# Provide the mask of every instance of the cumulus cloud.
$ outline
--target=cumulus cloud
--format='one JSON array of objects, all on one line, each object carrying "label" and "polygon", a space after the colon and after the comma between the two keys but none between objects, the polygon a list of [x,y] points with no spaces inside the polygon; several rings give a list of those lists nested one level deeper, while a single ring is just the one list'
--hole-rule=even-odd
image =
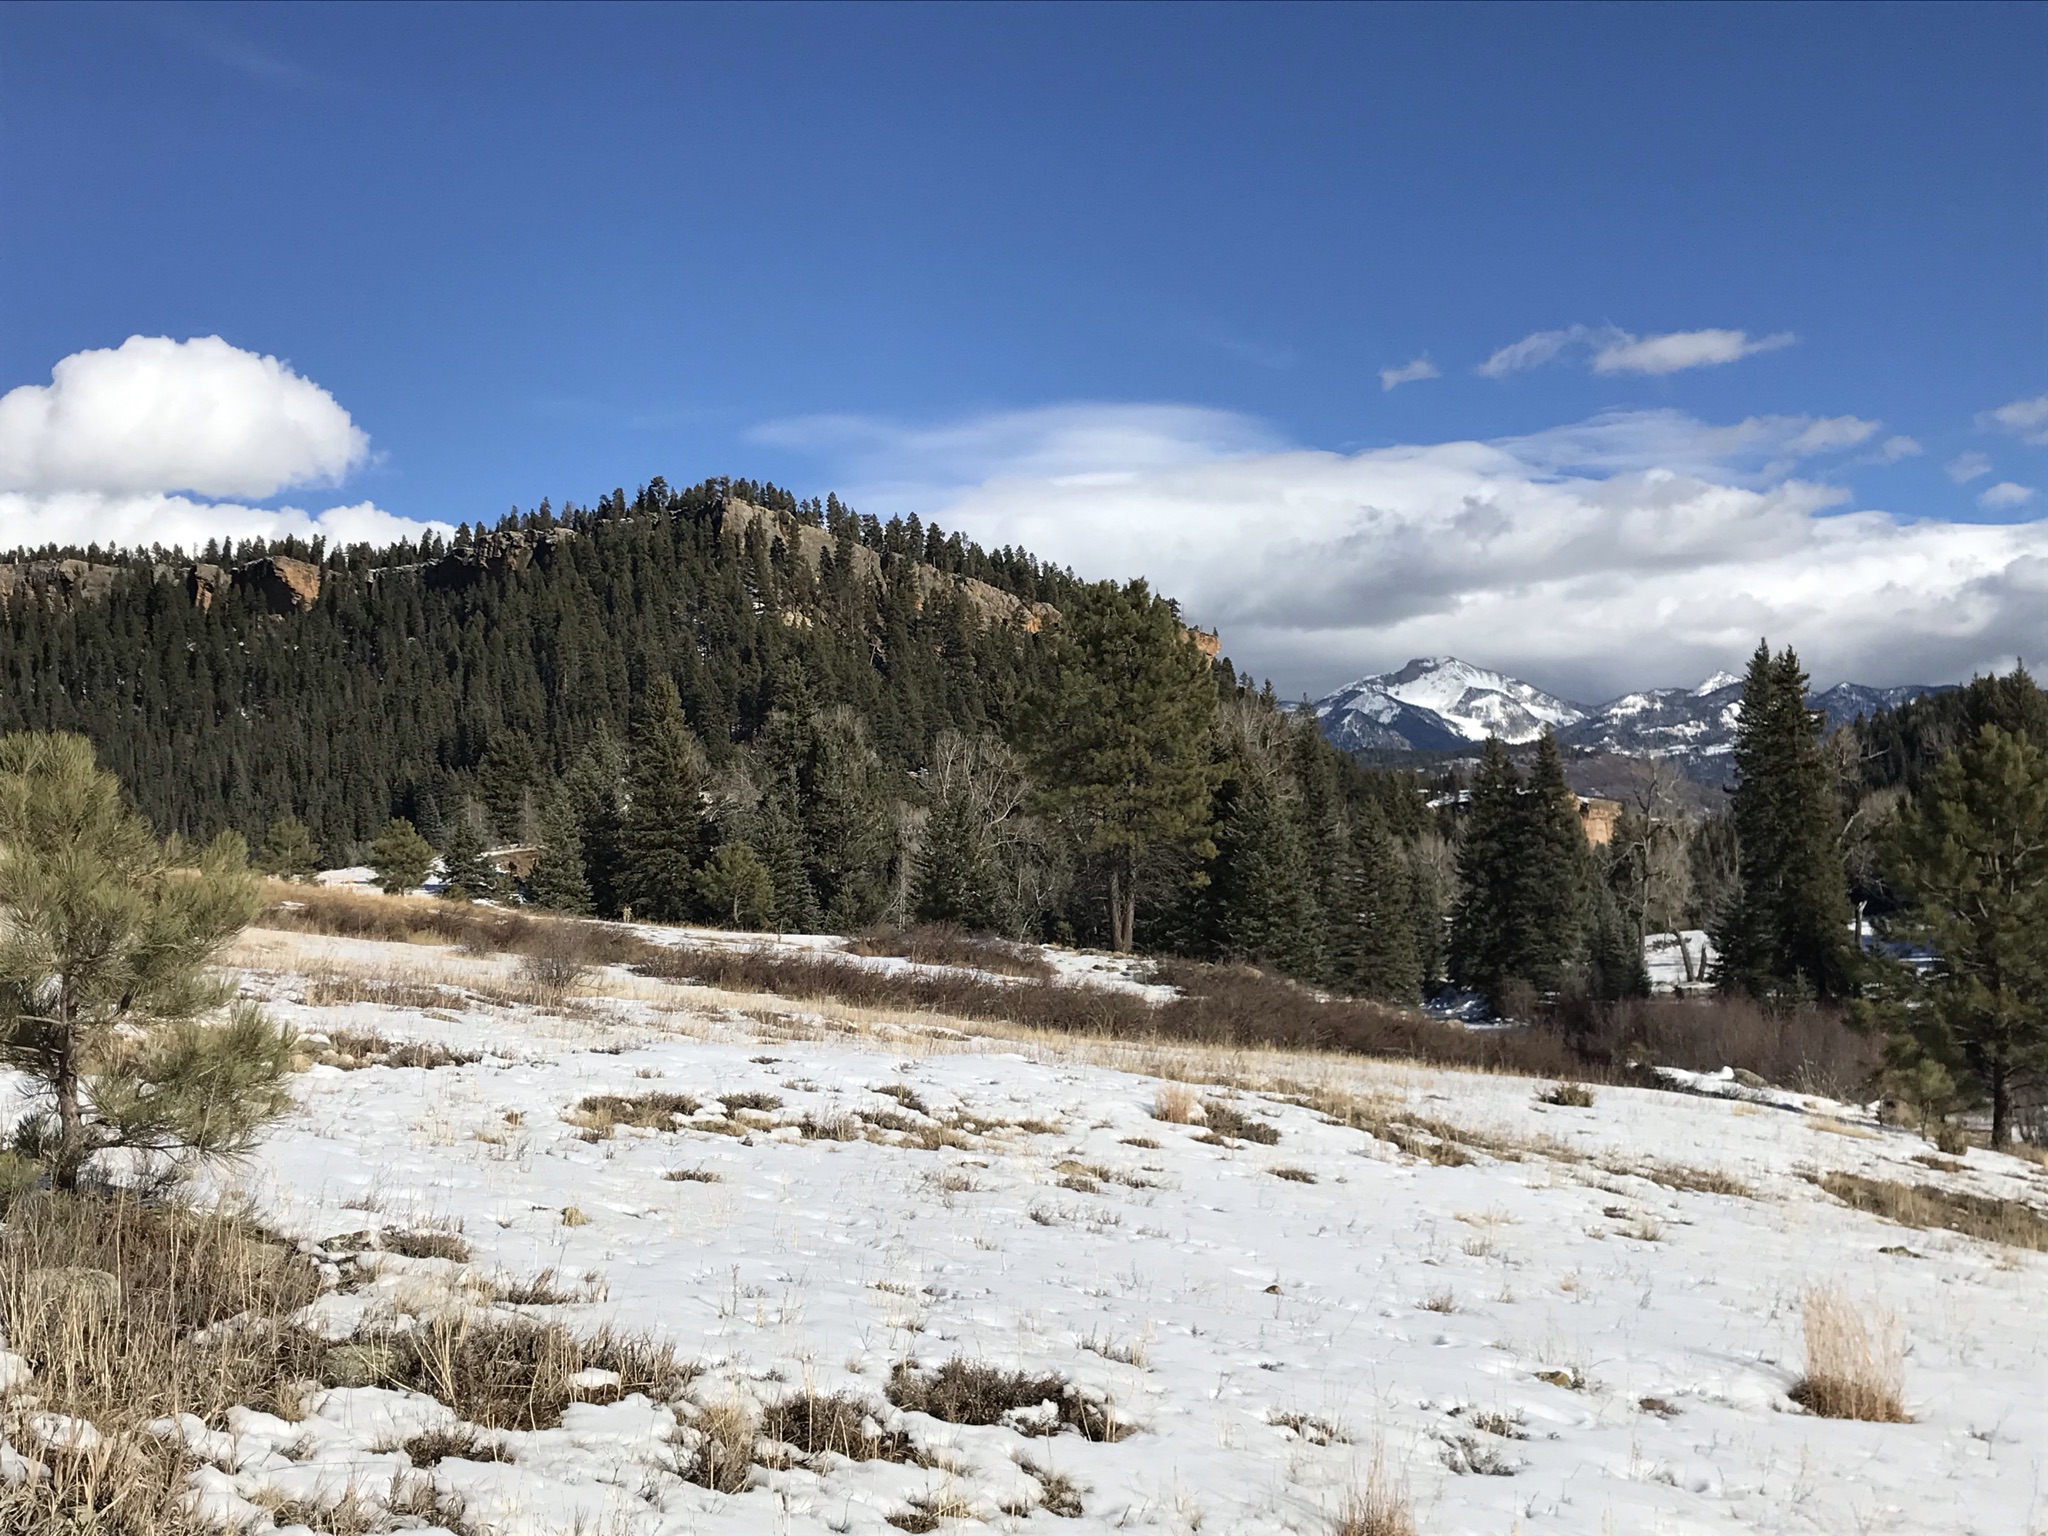
[{"label": "cumulus cloud", "polygon": [[1920,455],[1925,452],[1923,445],[1908,435],[1895,435],[1886,439],[1880,446],[1878,452],[1881,459],[1886,462],[1896,462],[1906,458]]},{"label": "cumulus cloud", "polygon": [[249,505],[289,489],[335,485],[369,458],[369,439],[331,394],[278,359],[234,347],[217,336],[186,340],[133,336],[118,347],[77,352],[56,364],[49,384],[22,385],[0,397],[0,533],[10,545],[99,543],[103,545],[200,544],[213,537],[325,536],[342,542],[416,535],[429,525],[400,519],[366,502],[319,511]]},{"label": "cumulus cloud", "polygon": [[2035,492],[2032,488],[2012,482],[2000,482],[1987,488],[1977,496],[1977,501],[1980,506],[1990,510],[2011,510],[2025,505],[2033,499]]},{"label": "cumulus cloud", "polygon": [[1945,466],[1945,472],[1952,481],[1960,485],[1990,473],[1993,467],[1988,457],[1981,452],[1969,451],[1959,455]]},{"label": "cumulus cloud", "polygon": [[1980,425],[2009,433],[2032,445],[2048,445],[2048,393],[2034,398],[2016,400],[1980,416]]},{"label": "cumulus cloud", "polygon": [[1390,391],[1402,384],[1441,377],[1440,371],[1425,353],[1404,365],[1378,370],[1383,390]]},{"label": "cumulus cloud", "polygon": [[1476,369],[1481,376],[1499,378],[1553,361],[1568,350],[1587,350],[1594,373],[1663,375],[1695,368],[1722,365],[1752,355],[1792,345],[1796,338],[1787,331],[1753,339],[1743,330],[1713,328],[1638,337],[1619,328],[1576,325],[1563,329],[1539,331],[1496,351]]},{"label": "cumulus cloud", "polygon": [[[1418,655],[1449,653],[1505,668],[1571,696],[1595,699],[1640,686],[1688,682],[1740,661],[1762,635],[1795,645],[1817,677],[1884,683],[1955,677],[2039,645],[2048,580],[2048,525],[1906,521],[1878,511],[1848,510],[1848,492],[1786,466],[1878,430],[1853,418],[1758,418],[1722,427],[1668,412],[1619,413],[1525,438],[1409,445],[1345,454],[1273,444],[1258,423],[1156,407],[1164,432],[1117,473],[1093,450],[1070,456],[1063,444],[1101,445],[1081,424],[1090,407],[1062,407],[930,430],[841,421],[874,485],[854,489],[870,511],[916,511],[989,544],[1017,543],[1093,577],[1147,576],[1200,623],[1220,626],[1230,655],[1289,692],[1317,692]],[[1136,444],[1145,420],[1121,407],[1107,430]],[[974,460],[956,451],[965,441],[1002,442],[1021,451]],[[908,505],[901,486],[926,488]]]}]

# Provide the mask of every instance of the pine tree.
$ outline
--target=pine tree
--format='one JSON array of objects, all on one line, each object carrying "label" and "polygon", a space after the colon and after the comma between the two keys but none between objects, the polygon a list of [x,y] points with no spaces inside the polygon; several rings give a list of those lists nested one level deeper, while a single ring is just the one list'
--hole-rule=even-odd
[{"label": "pine tree", "polygon": [[580,837],[580,856],[593,910],[604,917],[616,916],[622,907],[623,856],[621,850],[627,758],[623,746],[609,730],[600,730],[574,763],[561,784]]},{"label": "pine tree", "polygon": [[574,915],[587,915],[592,909],[592,896],[583,861],[582,834],[570,793],[564,788],[550,798],[542,820],[542,836],[537,855],[524,883],[527,902],[544,909]]},{"label": "pine tree", "polygon": [[1530,982],[1527,934],[1530,925],[1524,902],[1526,887],[1520,876],[1520,862],[1524,854],[1523,781],[1501,742],[1489,737],[1474,779],[1457,860],[1458,886],[1450,934],[1450,970],[1458,983],[1483,993],[1499,1008],[1511,981]]},{"label": "pine tree", "polygon": [[722,842],[696,874],[699,903],[715,922],[737,929],[763,930],[773,926],[775,916],[774,885],[768,868],[752,848],[741,841]]},{"label": "pine tree", "polygon": [[1187,639],[1175,607],[1138,580],[1121,589],[1106,583],[1082,590],[1056,634],[1051,687],[1036,703],[1035,770],[1050,810],[1079,827],[1085,848],[1105,869],[1112,947],[1125,952],[1132,946],[1139,897],[1160,856],[1183,852],[1212,857],[1210,802],[1221,772],[1210,748],[1217,703],[1216,685],[1207,657]]},{"label": "pine tree", "polygon": [[913,874],[911,909],[917,920],[979,928],[989,924],[997,878],[990,851],[966,794],[958,791],[939,797],[930,810],[919,841]]},{"label": "pine tree", "polygon": [[1219,798],[1224,806],[1215,837],[1216,850],[1202,902],[1209,945],[1223,958],[1268,965],[1291,974],[1307,974],[1315,965],[1320,916],[1315,907],[1309,867],[1295,805],[1259,766],[1239,757],[1234,778],[1226,782]]},{"label": "pine tree", "polygon": [[1368,803],[1359,810],[1341,861],[1328,926],[1332,950],[1329,971],[1333,984],[1350,994],[1396,1002],[1414,1002],[1420,994],[1423,968],[1417,953],[1414,914],[1414,873],[1404,852],[1386,828],[1377,808]]},{"label": "pine tree", "polygon": [[1910,1036],[1930,1060],[1976,1078],[1992,1102],[1991,1144],[2002,1147],[2010,1134],[2016,1091],[2048,1079],[2048,750],[2031,739],[1987,724],[1959,750],[1945,755],[1924,781],[1918,801],[1901,816],[1893,841],[1892,873],[1912,897],[1911,914],[1938,959],[1928,984],[1933,1006],[1904,1009],[1896,1015],[1897,1032]]},{"label": "pine tree", "polygon": [[503,881],[497,866],[487,857],[482,808],[466,803],[454,820],[441,851],[443,878],[440,893],[445,898],[464,901],[493,899],[501,892]]},{"label": "pine tree", "polygon": [[0,1061],[28,1078],[51,1108],[33,1112],[15,1125],[16,1148],[47,1163],[56,1188],[74,1190],[89,1161],[107,1149],[188,1150],[212,1158],[246,1151],[260,1126],[286,1109],[293,1039],[236,996],[235,980],[208,967],[220,950],[260,909],[261,895],[239,835],[224,834],[200,852],[196,869],[177,869],[81,736],[21,733],[0,737],[0,1001]]},{"label": "pine tree", "polygon": [[435,850],[415,830],[410,822],[400,818],[393,818],[372,845],[369,858],[378,886],[388,894],[407,894],[417,889],[426,880],[436,858]]},{"label": "pine tree", "polygon": [[691,915],[694,891],[693,873],[703,851],[705,765],[702,750],[687,724],[674,681],[662,675],[650,687],[632,735],[628,798],[620,832],[621,895],[639,919],[666,922],[684,921]]},{"label": "pine tree", "polygon": [[1735,896],[1716,927],[1722,985],[1763,998],[1842,997],[1851,990],[1856,969],[1844,871],[1837,843],[1839,813],[1832,770],[1821,749],[1822,716],[1805,705],[1806,677],[1789,647],[1774,658],[1762,643],[1750,662],[1742,699],[1734,753],[1738,779],[1730,812],[1739,856]]},{"label": "pine tree", "polygon": [[1576,795],[1569,789],[1554,736],[1545,730],[1520,803],[1522,825],[1515,876],[1524,887],[1521,909],[1529,925],[1521,971],[1542,991],[1554,991],[1571,984],[1583,971],[1586,961],[1586,938],[1591,919],[1591,867]]},{"label": "pine tree", "polygon": [[866,926],[879,918],[890,893],[890,867],[896,846],[892,808],[883,788],[881,766],[861,717],[848,708],[826,711],[812,726],[811,748],[800,765],[809,877],[824,909],[824,920],[842,933]]},{"label": "pine tree", "polygon": [[774,919],[778,932],[816,932],[824,925],[816,894],[807,873],[806,843],[801,819],[795,807],[794,786],[784,782],[776,784],[762,797],[751,836],[753,846],[770,878]]},{"label": "pine tree", "polygon": [[269,827],[254,863],[261,872],[276,878],[300,882],[311,880],[320,870],[319,851],[304,823],[295,816],[287,815],[274,820]]}]

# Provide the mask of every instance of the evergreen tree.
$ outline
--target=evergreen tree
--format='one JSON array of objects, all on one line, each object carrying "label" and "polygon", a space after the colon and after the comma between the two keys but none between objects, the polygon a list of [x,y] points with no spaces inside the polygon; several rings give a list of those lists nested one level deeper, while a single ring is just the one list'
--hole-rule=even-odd
[{"label": "evergreen tree", "polygon": [[913,876],[911,908],[917,920],[977,928],[989,926],[999,875],[967,794],[957,791],[939,797],[931,808],[919,842]]},{"label": "evergreen tree", "polygon": [[509,727],[492,731],[488,747],[477,769],[477,794],[491,829],[502,842],[523,841],[528,829],[527,809],[533,786],[540,775],[534,744],[524,732]]},{"label": "evergreen tree", "polygon": [[1569,789],[1553,733],[1544,731],[1520,803],[1519,857],[1514,875],[1525,888],[1520,907],[1528,926],[1521,970],[1540,990],[1553,991],[1568,985],[1581,974],[1585,965],[1592,871],[1576,795]]},{"label": "evergreen tree", "polygon": [[388,894],[404,894],[414,891],[426,880],[435,860],[435,851],[414,829],[411,823],[401,818],[393,818],[372,845],[369,858],[378,886]]},{"label": "evergreen tree", "polygon": [[1316,963],[1316,940],[1321,921],[1314,904],[1309,865],[1295,809],[1278,784],[1251,762],[1240,757],[1219,798],[1223,803],[1203,904],[1209,945],[1223,958],[1268,965],[1296,975],[1308,973]]},{"label": "evergreen tree", "polygon": [[807,872],[829,925],[841,932],[862,928],[879,919],[890,893],[890,868],[896,847],[893,813],[882,783],[882,769],[861,717],[844,708],[825,712],[809,731],[810,747],[798,765],[808,855]]},{"label": "evergreen tree", "polygon": [[236,996],[236,982],[208,964],[261,907],[260,884],[248,870],[241,837],[225,833],[200,852],[196,869],[176,869],[142,817],[125,804],[118,779],[96,766],[90,744],[78,736],[21,733],[0,737],[0,1039],[0,1061],[26,1077],[50,1106],[16,1122],[16,1148],[47,1163],[56,1188],[73,1190],[90,1160],[108,1149],[187,1150],[213,1158],[247,1151],[259,1127],[286,1109],[293,1039]]},{"label": "evergreen tree", "polygon": [[1974,1077],[1992,1102],[1991,1145],[2003,1147],[2010,1133],[2015,1093],[2048,1077],[2048,750],[2034,740],[1987,724],[1959,750],[1946,754],[1924,780],[1918,801],[1902,815],[1894,837],[1893,874],[1912,895],[1912,916],[1939,959],[1928,981],[1933,1006],[1903,1009],[1894,1015],[1895,1028],[1942,1068]]},{"label": "evergreen tree", "polygon": [[573,816],[580,841],[580,859],[594,911],[603,916],[616,916],[622,908],[624,793],[628,761],[622,744],[607,730],[601,730],[578,757],[563,781],[562,792]]},{"label": "evergreen tree", "polygon": [[628,798],[620,831],[621,895],[639,919],[664,922],[684,921],[692,914],[694,869],[703,852],[705,763],[702,750],[688,726],[674,682],[665,675],[654,680],[632,734]]},{"label": "evergreen tree", "polygon": [[502,890],[502,878],[496,865],[487,857],[481,808],[472,804],[464,806],[455,818],[441,852],[443,879],[440,894],[447,899],[466,901],[495,898]]},{"label": "evergreen tree", "polygon": [[551,797],[542,820],[542,835],[537,854],[525,882],[525,898],[536,907],[573,915],[586,915],[592,910],[592,895],[583,860],[583,836],[570,792],[565,787]]},{"label": "evergreen tree", "polygon": [[320,871],[320,854],[305,824],[295,816],[287,815],[275,820],[270,824],[254,864],[261,872],[276,878],[300,882],[310,881]]},{"label": "evergreen tree", "polygon": [[1592,996],[1604,1000],[1646,996],[1650,988],[1644,953],[1643,935],[1639,920],[1631,912],[1625,911],[1610,888],[1603,884],[1594,888],[1590,897],[1590,922],[1586,936],[1586,983]]},{"label": "evergreen tree", "polygon": [[1532,982],[1527,936],[1533,923],[1526,906],[1528,887],[1521,877],[1521,861],[1525,854],[1522,779],[1500,741],[1488,738],[1474,779],[1457,862],[1458,886],[1450,934],[1450,970],[1458,984],[1482,992],[1499,1008],[1511,981]]},{"label": "evergreen tree", "polygon": [[1221,771],[1210,750],[1218,694],[1207,657],[1188,640],[1175,607],[1137,581],[1123,588],[1101,583],[1078,594],[1054,641],[1053,685],[1038,699],[1033,746],[1036,773],[1051,811],[1079,828],[1085,850],[1104,867],[1112,948],[1127,952],[1132,943],[1141,888],[1156,869],[1159,855],[1184,852],[1211,857],[1210,801]]},{"label": "evergreen tree", "polygon": [[815,932],[824,926],[816,895],[807,873],[805,838],[801,819],[795,807],[795,792],[791,783],[776,783],[762,798],[752,833],[752,844],[770,879],[774,920],[778,931]]},{"label": "evergreen tree", "polygon": [[1420,994],[1423,970],[1416,944],[1414,871],[1404,852],[1387,829],[1377,808],[1369,804],[1360,808],[1342,859],[1329,924],[1332,950],[1329,971],[1334,985],[1351,994],[1394,1002],[1415,1002]]},{"label": "evergreen tree", "polygon": [[696,874],[699,902],[714,921],[737,929],[763,930],[773,926],[775,917],[774,884],[768,868],[752,848],[741,841],[722,842]]},{"label": "evergreen tree", "polygon": [[1738,779],[1730,812],[1739,856],[1735,895],[1716,928],[1722,985],[1761,997],[1843,997],[1851,989],[1855,968],[1845,876],[1837,844],[1839,816],[1833,771],[1821,748],[1822,716],[1805,705],[1806,678],[1789,646],[1776,657],[1760,643],[1745,678],[1734,753]]}]

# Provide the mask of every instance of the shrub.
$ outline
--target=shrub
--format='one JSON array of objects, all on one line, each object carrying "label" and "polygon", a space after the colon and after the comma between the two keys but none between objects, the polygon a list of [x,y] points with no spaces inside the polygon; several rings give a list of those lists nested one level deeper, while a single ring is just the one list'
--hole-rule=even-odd
[{"label": "shrub", "polygon": [[1594,1095],[1591,1089],[1582,1084],[1574,1082],[1563,1082],[1538,1095],[1539,1102],[1560,1107],[1588,1108],[1594,1104]]}]

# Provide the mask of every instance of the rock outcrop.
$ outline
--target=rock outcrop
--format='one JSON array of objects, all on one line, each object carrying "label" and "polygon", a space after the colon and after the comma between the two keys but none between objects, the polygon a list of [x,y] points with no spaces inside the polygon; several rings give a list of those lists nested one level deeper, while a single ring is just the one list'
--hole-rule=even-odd
[{"label": "rock outcrop", "polygon": [[[973,614],[982,627],[1020,627],[1027,633],[1038,633],[1060,621],[1058,608],[1043,602],[1030,603],[976,578],[952,576],[927,563],[917,562],[910,573],[919,612],[936,592],[952,592]],[[786,513],[738,500],[728,500],[720,511],[720,531],[742,541],[757,527],[771,540],[779,540],[804,559],[814,573],[821,571],[824,555],[837,552],[837,542],[830,532]],[[856,573],[876,587],[883,583],[883,564],[879,553],[857,542],[847,546]],[[785,616],[785,623],[797,622]]]},{"label": "rock outcrop", "polygon": [[523,572],[538,564],[544,568],[559,545],[576,536],[573,530],[564,528],[510,529],[483,534],[468,544],[457,547],[424,568],[425,579],[430,586],[444,590],[473,585],[489,574]]},{"label": "rock outcrop", "polygon": [[102,599],[123,571],[123,567],[91,563],[77,559],[53,559],[0,564],[0,607],[20,596],[34,596],[66,603]]},{"label": "rock outcrop", "polygon": [[237,589],[252,592],[271,614],[279,616],[308,611],[317,600],[321,586],[321,569],[315,563],[273,555],[236,568],[232,582]]}]

